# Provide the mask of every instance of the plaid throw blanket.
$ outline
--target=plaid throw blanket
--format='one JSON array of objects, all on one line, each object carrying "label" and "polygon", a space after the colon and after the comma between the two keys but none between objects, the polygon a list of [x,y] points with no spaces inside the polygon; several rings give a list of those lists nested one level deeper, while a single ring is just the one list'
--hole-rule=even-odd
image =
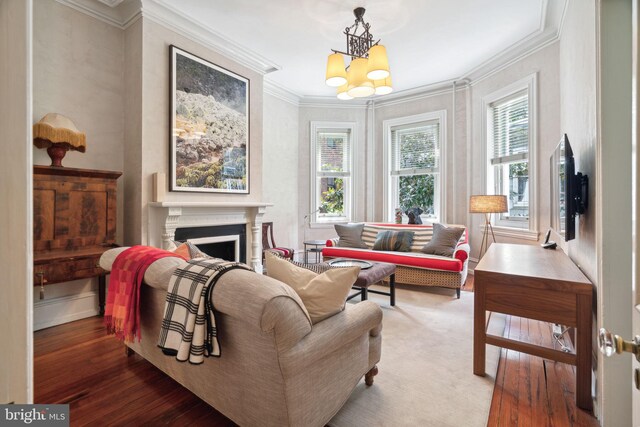
[{"label": "plaid throw blanket", "polygon": [[158,345],[162,350],[164,354],[176,356],[178,361],[188,361],[193,364],[202,364],[205,356],[220,357],[221,351],[218,341],[216,323],[211,296],[214,286],[223,274],[234,269],[254,270],[244,264],[216,259],[192,259],[186,267],[176,269],[171,278],[166,298],[165,311],[162,323]]},{"label": "plaid throw blanket", "polygon": [[108,334],[114,334],[117,338],[126,342],[133,342],[136,335],[140,342],[140,326],[139,294],[144,275],[147,269],[154,261],[164,257],[179,256],[171,252],[147,246],[134,246],[120,253],[114,261],[111,272],[106,303],[104,321]]}]

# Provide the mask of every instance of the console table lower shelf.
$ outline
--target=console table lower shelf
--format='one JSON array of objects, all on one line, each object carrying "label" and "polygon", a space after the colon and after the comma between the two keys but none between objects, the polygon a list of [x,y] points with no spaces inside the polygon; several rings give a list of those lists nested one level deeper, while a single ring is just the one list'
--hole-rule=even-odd
[{"label": "console table lower shelf", "polygon": [[[592,311],[593,285],[563,251],[557,250],[546,250],[538,246],[506,244],[493,244],[474,270],[474,342],[473,373],[480,376],[485,376],[485,346],[489,344],[576,366],[576,406],[591,412],[594,406],[591,395],[592,355]],[[487,334],[487,312],[495,312],[547,322],[560,324],[576,328],[575,354],[494,335]]]}]

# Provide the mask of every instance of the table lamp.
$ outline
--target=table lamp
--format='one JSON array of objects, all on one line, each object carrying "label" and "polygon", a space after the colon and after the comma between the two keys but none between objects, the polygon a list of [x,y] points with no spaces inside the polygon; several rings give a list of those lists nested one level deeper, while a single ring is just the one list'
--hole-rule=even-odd
[{"label": "table lamp", "polygon": [[34,145],[41,149],[45,148],[52,161],[51,166],[62,167],[61,162],[68,150],[74,150],[84,153],[86,149],[86,135],[78,130],[72,121],[68,118],[60,114],[54,113],[47,113],[40,121],[33,125],[33,129]]},{"label": "table lamp", "polygon": [[473,195],[470,197],[469,208],[469,213],[485,213],[485,224],[482,242],[481,245],[479,259],[481,258],[488,248],[489,244],[489,230],[495,243],[495,237],[491,223],[491,213],[503,213],[508,212],[508,208],[507,197],[503,195]]}]

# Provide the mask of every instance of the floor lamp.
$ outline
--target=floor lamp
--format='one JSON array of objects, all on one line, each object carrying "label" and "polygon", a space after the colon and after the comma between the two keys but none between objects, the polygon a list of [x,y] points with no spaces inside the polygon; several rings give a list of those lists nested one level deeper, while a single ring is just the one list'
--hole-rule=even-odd
[{"label": "floor lamp", "polygon": [[508,212],[508,208],[507,197],[502,195],[474,195],[470,197],[469,208],[470,213],[485,213],[485,224],[482,242],[480,249],[479,258],[480,260],[488,248],[489,244],[489,231],[494,242],[496,242],[495,237],[491,223],[491,213],[503,213]]}]

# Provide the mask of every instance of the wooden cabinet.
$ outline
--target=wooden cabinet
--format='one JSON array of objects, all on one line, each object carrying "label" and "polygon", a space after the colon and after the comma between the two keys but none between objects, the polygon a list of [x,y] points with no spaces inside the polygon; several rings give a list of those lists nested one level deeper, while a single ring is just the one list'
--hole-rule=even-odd
[{"label": "wooden cabinet", "polygon": [[117,180],[121,172],[79,169],[63,167],[34,166],[33,188],[34,206],[34,286],[42,286],[84,278],[99,277],[100,313],[104,308],[104,271],[98,265],[99,258],[105,250],[115,246],[117,203]]}]

